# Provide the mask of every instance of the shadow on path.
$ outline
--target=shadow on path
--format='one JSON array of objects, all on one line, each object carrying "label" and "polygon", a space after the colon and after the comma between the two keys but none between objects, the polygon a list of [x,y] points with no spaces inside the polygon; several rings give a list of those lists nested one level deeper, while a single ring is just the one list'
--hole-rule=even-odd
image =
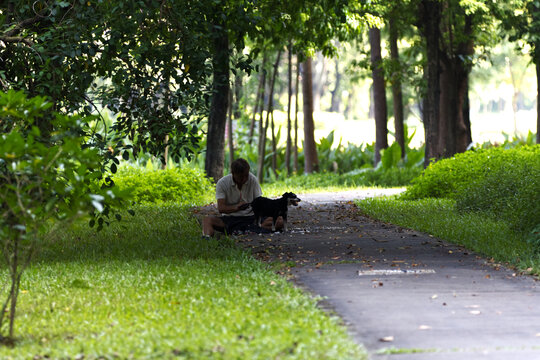
[{"label": "shadow on path", "polygon": [[354,339],[365,346],[374,359],[540,359],[540,292],[534,279],[528,276],[520,276],[505,268],[462,248],[425,234],[376,221],[360,215],[351,199],[379,195],[372,192],[355,191],[346,193],[301,195],[302,205],[289,211],[290,232],[283,234],[247,235],[239,236],[236,241],[262,261],[281,264],[281,273],[289,276],[298,285],[313,293],[325,297],[322,306],[337,313],[348,326]]}]

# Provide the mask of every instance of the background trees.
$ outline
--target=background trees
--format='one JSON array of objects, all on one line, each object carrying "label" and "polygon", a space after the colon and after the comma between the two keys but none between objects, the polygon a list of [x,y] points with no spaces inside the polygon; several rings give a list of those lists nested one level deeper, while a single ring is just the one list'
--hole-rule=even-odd
[{"label": "background trees", "polygon": [[[413,1],[393,5],[373,3],[368,6],[355,1],[305,1],[301,4],[223,0],[218,2],[208,1],[190,1],[181,3],[145,1],[96,3],[56,1],[47,3],[36,3],[29,1],[8,1],[2,12],[2,42],[1,87],[25,90],[30,95],[45,94],[51,98],[55,109],[66,112],[92,113],[106,108],[117,115],[114,123],[105,124],[100,131],[89,132],[88,143],[101,148],[106,162],[126,151],[150,154],[163,160],[189,158],[202,146],[206,149],[206,172],[215,179],[223,174],[225,141],[223,135],[229,99],[228,90],[232,83],[232,74],[264,69],[258,65],[265,54],[290,51],[300,63],[319,51],[321,56],[313,58],[312,88],[302,87],[307,100],[312,92],[316,109],[321,95],[332,92],[332,109],[339,107],[339,88],[363,71],[340,66],[341,60],[333,60],[334,68],[322,56],[333,57],[353,39],[360,40],[376,17],[381,31],[385,91],[393,84],[392,112],[397,120],[396,137],[404,148],[399,104],[414,98],[423,114],[427,151],[426,159],[446,157],[463,150],[472,142],[468,112],[468,75],[480,54],[473,49],[488,49],[497,38],[489,35],[500,21],[513,39],[523,39],[534,48],[534,2],[512,1],[495,12],[488,1]],[[269,104],[281,100],[284,61],[279,61],[275,99],[268,99],[268,88],[256,111],[268,111]],[[232,97],[237,122],[244,110],[254,109],[248,93],[243,97]],[[316,164],[315,138],[304,143],[306,164]],[[353,91],[349,91],[349,97],[341,100],[344,111],[350,111]],[[241,95],[241,75],[234,76],[236,93]],[[411,67],[419,66],[415,76],[424,75],[424,80],[411,76]],[[394,66],[405,52],[409,52],[401,67]],[[386,100],[373,107],[381,114]],[[398,99],[400,86],[406,95],[405,99]],[[40,128],[46,133],[51,127],[45,122]],[[379,128],[383,129],[385,120],[379,115]],[[309,122],[311,110],[306,109],[304,118]],[[399,51],[404,41],[409,44],[405,51]],[[388,51],[394,54],[394,60],[389,61]],[[381,139],[379,149],[387,147]],[[286,133],[293,131],[291,122]],[[516,17],[520,11],[527,17]],[[105,151],[111,145],[113,152]]]}]

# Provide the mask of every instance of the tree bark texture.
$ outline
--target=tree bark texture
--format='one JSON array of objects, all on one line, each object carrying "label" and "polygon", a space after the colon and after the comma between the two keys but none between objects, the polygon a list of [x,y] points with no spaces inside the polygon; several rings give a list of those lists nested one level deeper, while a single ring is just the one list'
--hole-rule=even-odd
[{"label": "tree bark texture", "polygon": [[224,169],[224,164],[225,128],[227,116],[229,93],[229,46],[228,35],[224,24],[216,24],[213,30],[214,34],[213,47],[213,57],[212,61],[213,69],[213,88],[208,125],[207,142],[205,164],[206,175],[217,182],[223,175]]},{"label": "tree bark texture", "polygon": [[[396,74],[392,74],[392,87],[393,105],[394,115],[395,137],[401,149],[401,158],[404,159],[406,154],[404,126],[404,119],[403,98],[401,82],[401,71],[396,71]],[[393,20],[390,18],[389,26],[390,38],[389,36],[391,58],[393,62],[395,62],[397,69],[400,69],[399,62],[398,35],[397,28]]]},{"label": "tree bark texture", "polygon": [[381,150],[388,147],[388,143],[387,136],[388,132],[387,127],[387,109],[384,78],[384,72],[382,66],[381,46],[380,29],[376,28],[369,28],[369,34],[373,87],[374,110],[376,130],[375,159],[375,165],[378,164],[381,159]]},{"label": "tree bark texture", "polygon": [[314,133],[314,124],[313,113],[314,109],[313,104],[312,68],[312,58],[310,57],[303,62],[302,80],[303,98],[304,128],[304,172],[308,174],[318,170],[319,165]]},{"label": "tree bark texture", "polygon": [[425,157],[424,166],[428,166],[432,159],[437,160],[441,158],[438,148],[440,90],[439,71],[440,73],[439,56],[439,46],[440,34],[439,25],[441,18],[441,10],[440,3],[436,0],[422,0],[420,18],[423,25],[422,29],[423,35],[426,40],[427,62],[424,73],[427,83],[426,93],[424,98],[423,113],[423,118],[425,133]]},{"label": "tree bark texture", "polygon": [[[457,29],[449,27],[446,30],[447,35],[450,40],[440,55],[441,72],[440,77],[441,94],[440,101],[440,111],[439,134],[438,140],[439,144],[439,153],[444,157],[450,157],[457,153],[466,151],[467,148],[471,141],[470,126],[465,119],[469,116],[464,114],[469,112],[467,99],[468,97],[468,79],[471,67],[467,60],[473,53],[472,30],[472,26],[471,17],[463,15],[466,19],[463,29]],[[459,30],[460,38],[466,38],[458,42],[455,38],[454,33]],[[454,23],[453,18],[448,21]]]}]

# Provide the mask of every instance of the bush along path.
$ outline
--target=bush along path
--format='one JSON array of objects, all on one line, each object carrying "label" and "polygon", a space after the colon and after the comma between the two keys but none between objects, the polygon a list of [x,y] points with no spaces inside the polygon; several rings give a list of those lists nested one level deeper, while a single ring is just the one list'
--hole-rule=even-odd
[{"label": "bush along path", "polygon": [[236,237],[237,244],[247,249],[257,258],[268,263],[276,270],[313,294],[322,296],[321,306],[341,316],[356,341],[366,347],[374,359],[540,359],[540,291],[534,277],[517,274],[513,271],[480,256],[466,249],[422,233],[373,220],[360,215],[351,199],[377,195],[363,192],[350,192],[343,194],[313,194],[300,196],[303,201],[298,208],[292,208],[289,213],[290,233],[249,234]]}]

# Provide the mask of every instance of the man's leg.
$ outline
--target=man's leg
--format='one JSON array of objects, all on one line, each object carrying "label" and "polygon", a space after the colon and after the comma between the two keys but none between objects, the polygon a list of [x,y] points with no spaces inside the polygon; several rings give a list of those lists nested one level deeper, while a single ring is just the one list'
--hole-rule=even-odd
[{"label": "man's leg", "polygon": [[225,225],[223,221],[222,221],[220,217],[212,216],[207,216],[203,218],[202,227],[203,236],[213,236],[216,228],[221,229],[219,228],[224,229]]}]

